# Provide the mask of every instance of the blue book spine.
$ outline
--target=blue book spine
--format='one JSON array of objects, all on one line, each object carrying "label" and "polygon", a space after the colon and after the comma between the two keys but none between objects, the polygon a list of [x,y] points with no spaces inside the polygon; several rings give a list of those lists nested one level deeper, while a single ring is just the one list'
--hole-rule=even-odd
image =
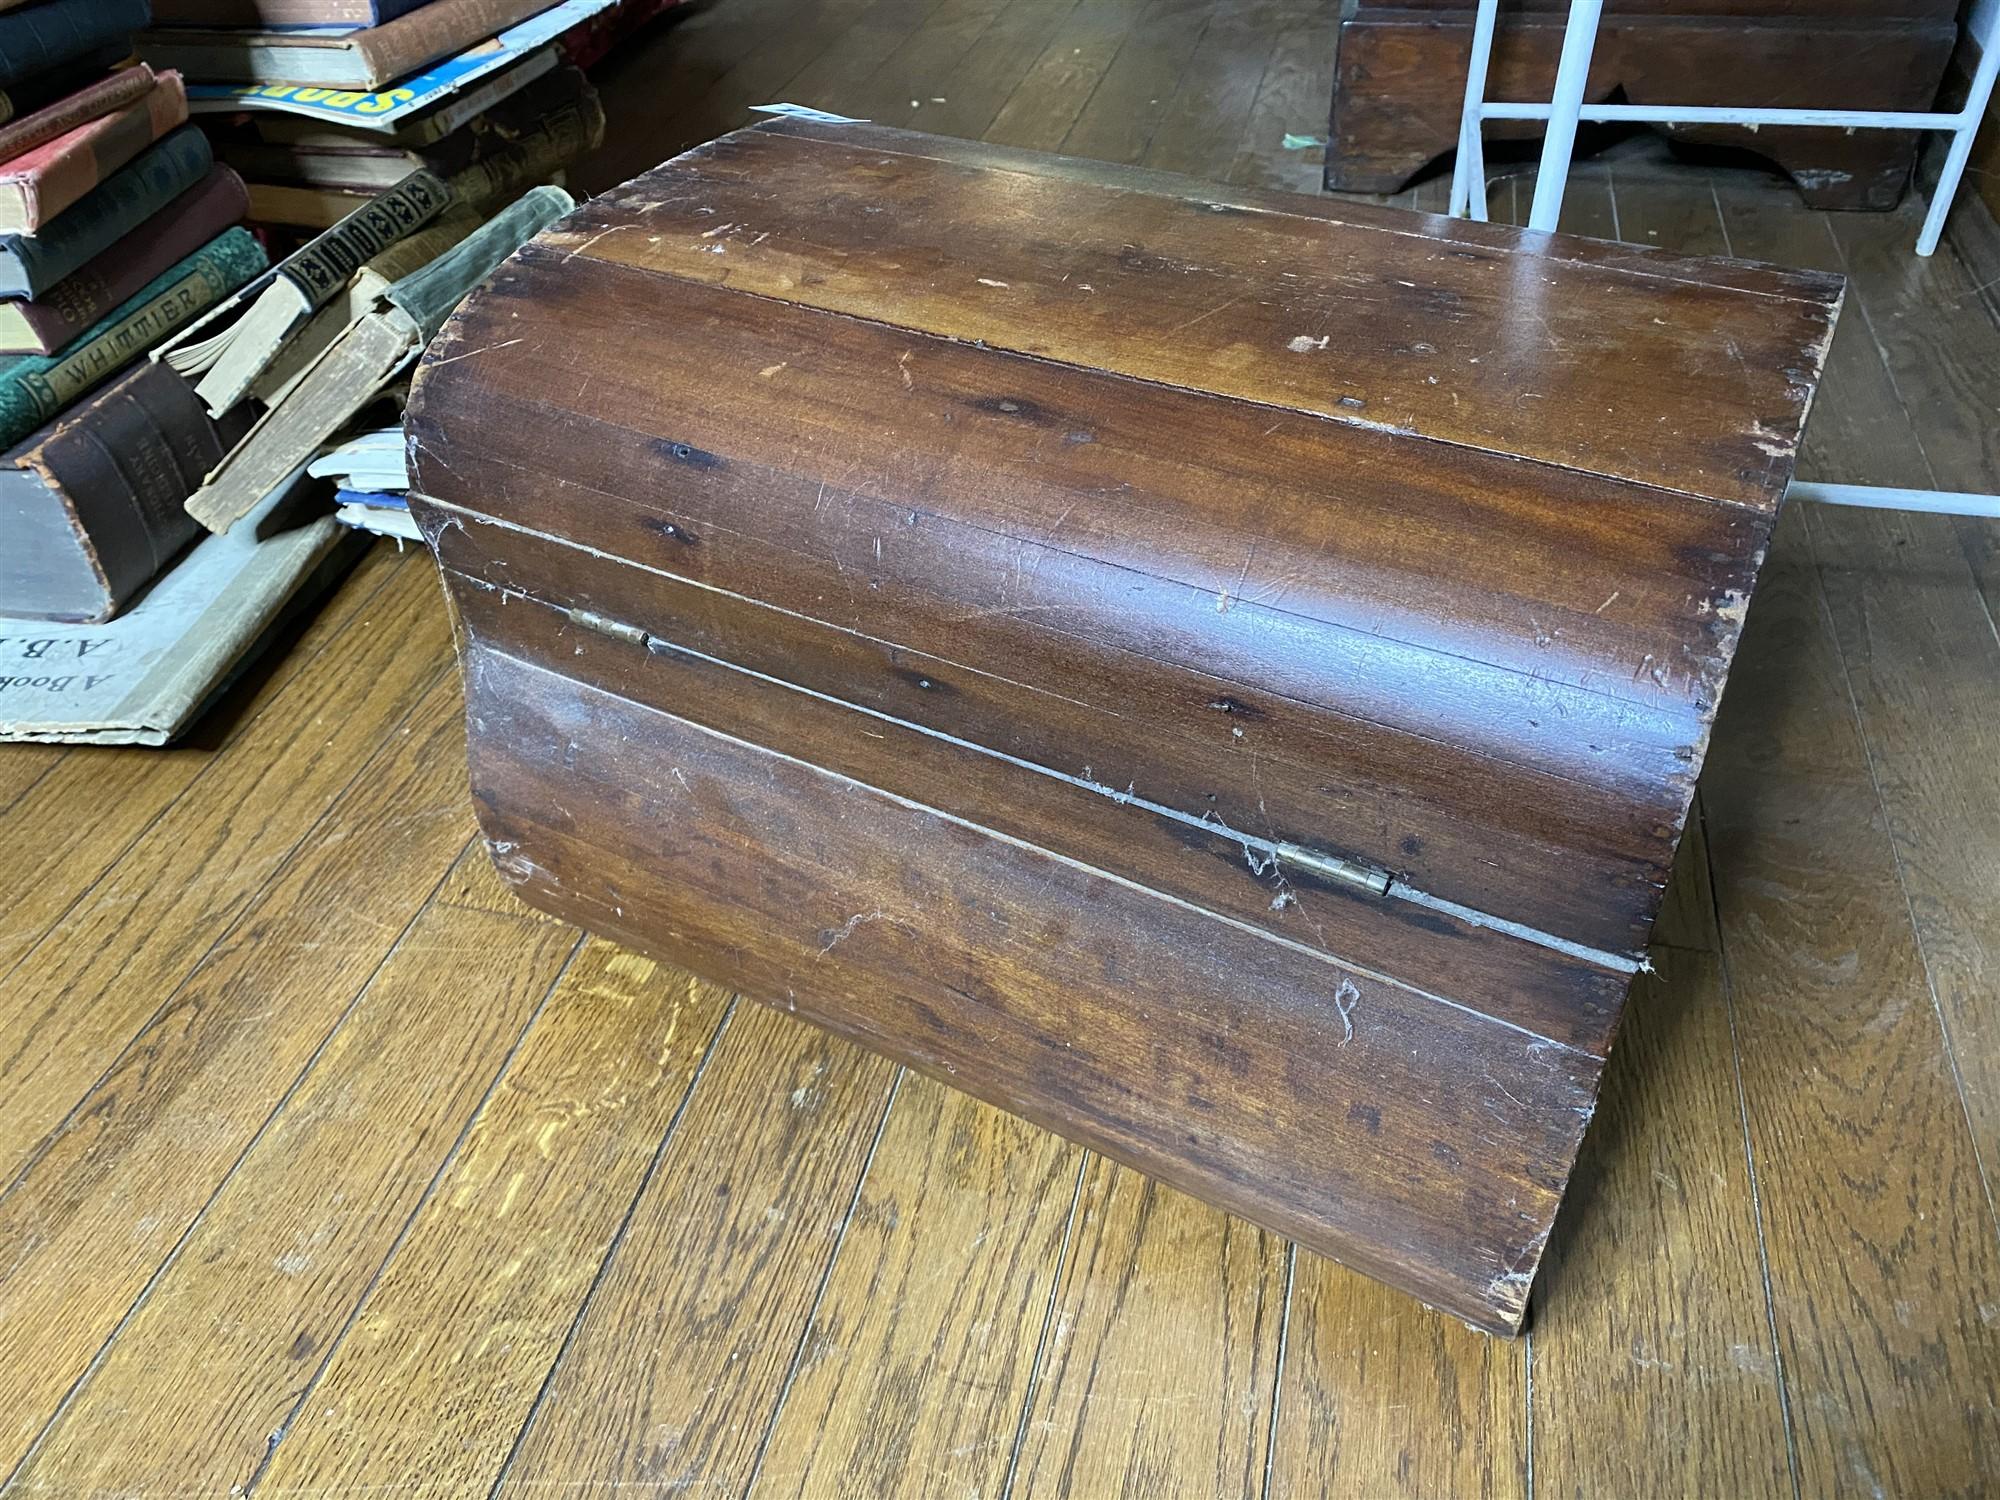
[{"label": "blue book spine", "polygon": [[231,228],[162,274],[57,353],[0,360],[0,450],[13,445],[265,269],[268,263],[263,249],[246,229]]},{"label": "blue book spine", "polygon": [[145,27],[149,16],[149,0],[51,0],[45,3],[0,13],[0,88],[9,87]]},{"label": "blue book spine", "polygon": [[57,217],[38,234],[0,236],[0,297],[36,298],[129,233],[205,176],[213,163],[208,139],[198,126],[186,125],[168,134]]}]

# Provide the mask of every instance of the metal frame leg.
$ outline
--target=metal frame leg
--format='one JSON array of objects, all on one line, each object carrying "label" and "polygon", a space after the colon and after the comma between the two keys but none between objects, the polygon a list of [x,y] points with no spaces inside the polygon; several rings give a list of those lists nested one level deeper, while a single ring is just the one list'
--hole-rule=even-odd
[{"label": "metal frame leg", "polygon": [[1483,153],[1482,115],[1499,0],[1478,0],[1451,192],[1449,212],[1454,217],[1464,216],[1483,222],[1488,218]]},{"label": "metal frame leg", "polygon": [[1602,11],[1602,0],[1571,0],[1570,7],[1528,224],[1529,229],[1551,233],[1557,228],[1591,61]]},{"label": "metal frame leg", "polygon": [[1946,163],[1934,190],[1931,205],[1917,244],[1917,255],[1928,257],[1937,247],[1972,148],[2000,72],[2000,9],[1996,9],[1987,35],[1981,38],[1982,54],[1960,122],[1954,132]]}]

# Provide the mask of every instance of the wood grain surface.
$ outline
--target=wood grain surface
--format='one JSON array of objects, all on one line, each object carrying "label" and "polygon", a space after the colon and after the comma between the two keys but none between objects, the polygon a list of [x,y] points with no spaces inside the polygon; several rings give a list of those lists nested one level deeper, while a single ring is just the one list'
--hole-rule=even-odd
[{"label": "wood grain surface", "polygon": [[[1999,603],[1996,528],[1911,526],[1806,509],[1783,526],[1656,930],[1656,974],[1635,991],[1523,1338],[1501,1342],[1224,1214],[745,1002],[700,1060],[729,997],[601,942],[582,947],[499,1077],[491,1051],[435,1046],[407,1067],[454,1106],[457,1152],[328,1163],[323,1129],[280,1129],[294,1101],[383,1085],[369,1045],[335,1045],[389,954],[478,912],[479,951],[396,961],[398,1007],[426,1036],[471,1035],[565,925],[520,904],[469,840],[459,699],[430,560],[382,546],[183,748],[166,753],[0,747],[0,849],[10,863],[0,930],[39,973],[101,886],[138,908],[164,958],[124,949],[114,1064],[71,1074],[58,1128],[0,1188],[0,1370],[14,1494],[224,1495],[218,1472],[277,1443],[247,1494],[346,1495],[362,1483],[525,1496],[761,1487],[838,1500],[890,1461],[861,1440],[863,1412],[910,1455],[898,1488],[915,1493],[1137,1492],[1240,1496],[1527,1495],[1538,1495],[1978,1495],[2000,1462],[1986,1418],[2000,1388],[1987,1338],[2000,1289],[1980,1171],[1988,1163],[1990,868],[1991,681],[1974,614]],[[1269,55],[1232,47],[1222,76],[1204,69],[1238,7],[1159,0],[984,8],[958,0],[735,0],[684,12],[603,74],[615,135],[575,180],[602,190],[778,98],[855,114],[859,87],[916,115],[989,112],[1059,148],[1119,51],[1194,48],[1181,79],[1214,77],[1251,112],[1200,117],[1179,79],[1141,160],[1188,171],[1229,142],[1240,189],[1314,182],[1323,127],[1336,18],[1305,0],[1272,6]],[[1911,258],[1922,199],[1884,217],[1803,214],[1790,184],[1737,164],[1688,165],[1642,137],[1577,165],[1564,227],[1700,255],[1728,249],[1853,278],[1802,460],[1810,478],[1997,488],[1987,415],[2000,375],[1992,264],[1957,227],[1930,262]],[[317,1250],[331,1345],[297,1361],[269,1266],[225,1255],[206,1273],[188,1254],[241,1164],[256,1164],[259,1200],[305,1204],[357,1171],[415,1213],[391,1251],[360,1225]],[[341,736],[354,776],[284,862],[227,860],[234,839],[284,812],[291,788],[269,759],[291,736],[251,728],[299,672],[315,684],[284,713],[365,711]],[[436,669],[407,714],[347,682],[363,632],[386,623]],[[186,1279],[240,1326],[163,1333],[149,1303]],[[322,1361],[326,1406],[219,1409],[241,1379],[295,1396]],[[615,1110],[572,1106],[608,1098],[587,1057],[648,1083]],[[197,865],[163,858],[151,826],[171,818],[176,838],[225,853]],[[1034,1278],[1041,1303],[1004,1327],[985,1313]],[[1499,176],[1494,210],[1517,216],[1530,183]],[[228,1345],[233,1363],[193,1370],[183,1350]],[[242,912],[220,944],[207,924],[217,902]],[[682,1001],[670,1059],[648,1052]],[[871,1386],[872,1347],[901,1374]],[[1440,205],[1441,179],[1400,201]]]},{"label": "wood grain surface", "polygon": [[[1838,278],[1325,204],[873,126],[778,123],[728,135],[596,199],[522,251],[458,312],[416,375],[409,419],[415,511],[444,569],[470,689],[476,797],[526,899],[825,1023],[1491,1327],[1517,1327],[1596,1071],[1523,1075],[1500,1032],[1465,1032],[1457,1010],[1601,1060],[1649,931],[1840,296]],[[1185,73],[1203,34],[1121,56],[1070,133],[1103,158],[1137,160],[1154,137],[1154,72]],[[1436,1033],[1438,1056],[1317,1098],[1307,1072],[1361,1058],[1357,1006]],[[1376,891],[1293,880],[1299,847],[1385,872]],[[915,848],[985,835],[1018,852],[979,872]],[[1302,1028],[1266,1060],[1235,1066],[1222,1104],[1211,1053],[1263,1058],[1267,1017]],[[1291,1162],[1273,1119],[1339,1145],[1328,1169]],[[961,56],[977,6],[920,33],[940,59]],[[965,911],[979,901],[1042,933],[1037,953]],[[1122,985],[1196,1030],[1134,1028]],[[1433,1120],[1405,1140],[1379,1123],[1414,1096]],[[1177,950],[1226,952],[1230,978],[1159,960]],[[1152,937],[1152,952],[1090,925],[1097,906]],[[1076,980],[1067,960],[1116,943],[1102,982]],[[1054,1046],[1103,1032],[1080,1074]],[[926,975],[918,952],[963,967],[971,985]],[[744,775],[786,790],[752,799],[731,784]],[[1489,1122],[1531,1143],[1516,1159]]]}]

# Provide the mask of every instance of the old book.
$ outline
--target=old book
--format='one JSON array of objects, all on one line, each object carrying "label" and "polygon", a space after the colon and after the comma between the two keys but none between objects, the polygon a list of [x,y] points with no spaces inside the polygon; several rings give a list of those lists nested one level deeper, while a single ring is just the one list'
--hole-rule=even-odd
[{"label": "old book", "polygon": [[282,476],[307,463],[330,437],[348,424],[390,382],[406,370],[458,301],[529,237],[575,205],[569,195],[552,187],[533,190],[430,264],[388,287],[377,305],[343,330],[297,379],[282,400],[268,410],[186,503],[189,513],[211,531],[227,531]]},{"label": "old book", "polygon": [[430,2],[426,0],[152,0],[152,23],[157,26],[252,28],[305,27],[368,27],[382,24]]},{"label": "old book", "polygon": [[562,54],[557,47],[544,45],[510,66],[464,88],[444,93],[421,109],[398,119],[388,131],[376,127],[372,116],[358,119],[272,111],[254,114],[255,133],[267,144],[309,148],[376,146],[394,151],[416,152],[439,141],[557,66]]},{"label": "old book", "polygon": [[0,127],[0,162],[4,162],[87,123],[140,100],[153,88],[155,74],[143,64],[120,69],[95,80],[43,107]]},{"label": "old book", "polygon": [[0,297],[35,298],[100,255],[208,175],[214,163],[207,138],[199,128],[188,124],[173,132],[118,170],[38,235],[0,235]]},{"label": "old book", "polygon": [[[549,119],[546,126],[514,140],[499,143],[473,163],[446,179],[455,199],[481,212],[518,195],[525,187],[559,181],[566,166],[603,140],[604,116],[593,90],[572,107]],[[311,186],[254,180],[247,183],[252,215],[258,222],[316,228],[337,220],[368,199],[369,189],[321,185]]]},{"label": "old book", "polygon": [[279,114],[388,135],[425,113],[463,95],[553,44],[560,49],[567,38],[619,0],[561,0],[550,8],[395,81],[393,86],[376,90],[335,89],[287,84],[201,83],[190,85],[190,112],[216,112],[257,116]]},{"label": "old book", "polygon": [[430,0],[429,4],[381,25],[359,30],[251,31],[162,30],[148,33],[143,42],[147,58],[157,66],[172,66],[205,80],[263,84],[299,84],[351,90],[374,89],[491,37],[516,23],[551,8],[555,0]]},{"label": "old book", "polygon": [[807,1017],[1494,1331],[1518,1329],[1664,884],[1834,323],[1840,279],[1216,184],[872,126],[780,120],[725,136],[581,207],[472,295],[424,355],[406,412],[414,509],[443,570],[466,681],[474,803],[501,872],[531,904]]},{"label": "old book", "polygon": [[363,263],[437,218],[451,202],[451,191],[436,176],[418,169],[385,193],[374,195],[323,233],[158,351],[179,371],[203,376],[197,390],[215,413],[234,405],[287,338],[304,324],[314,310],[333,298]]},{"label": "old book", "polygon": [[131,64],[129,38],[91,50],[47,72],[28,77],[0,90],[0,125],[17,120],[56,104],[78,91],[102,79],[109,72]]},{"label": "old book", "polygon": [[405,147],[391,141],[358,140],[350,133],[336,143],[315,146],[225,139],[216,145],[217,155],[257,184],[290,184],[352,191],[378,191],[420,167],[447,179],[492,161],[498,170],[466,181],[476,188],[473,197],[492,197],[491,181],[525,185],[534,171],[546,176],[603,140],[603,111],[582,71],[564,66],[554,70],[442,139],[425,146]]},{"label": "old book", "polygon": [[307,472],[314,477],[333,479],[342,490],[372,492],[405,492],[409,484],[404,436],[400,427],[378,429],[362,433],[348,439],[309,463]]},{"label": "old book", "polygon": [[169,269],[117,307],[66,348],[53,355],[18,355],[0,359],[0,444],[13,444],[112,376],[266,267],[268,258],[248,231],[235,227]]},{"label": "old book", "polygon": [[276,406],[315,362],[361,318],[373,312],[394,283],[428,265],[477,230],[481,221],[474,215],[454,211],[380,253],[355,273],[344,290],[321,308],[273,353],[251,380],[247,394],[266,407]]},{"label": "old book", "polygon": [[399,541],[423,541],[422,533],[410,513],[406,497],[398,493],[342,490],[337,491],[335,519],[343,525],[377,535],[390,537]]},{"label": "old book", "polygon": [[210,418],[184,380],[160,364],[146,362],[0,457],[0,534],[8,539],[0,554],[0,616],[90,622],[108,620],[201,532],[184,510],[184,499],[248,426],[247,416],[218,423]]},{"label": "old book", "polygon": [[341,577],[368,545],[325,513],[324,491],[314,482],[309,488],[281,488],[265,498],[246,523],[225,537],[205,536],[119,617],[99,625],[70,625],[0,618],[0,740],[159,745],[182,735],[294,616]]},{"label": "old book", "polygon": [[46,0],[27,8],[0,13],[0,88],[11,88],[25,81],[50,72],[78,58],[119,43],[148,22],[148,0]]},{"label": "old book", "polygon": [[77,338],[119,304],[173,265],[242,219],[249,203],[242,181],[229,167],[217,166],[196,186],[179,196],[146,223],[144,232],[127,236],[31,301],[24,298],[0,299],[0,353],[55,353]]},{"label": "old book", "polygon": [[0,233],[32,234],[98,186],[111,174],[187,119],[186,99],[180,75],[170,71],[158,75],[152,88],[141,99],[77,127],[0,165]]}]

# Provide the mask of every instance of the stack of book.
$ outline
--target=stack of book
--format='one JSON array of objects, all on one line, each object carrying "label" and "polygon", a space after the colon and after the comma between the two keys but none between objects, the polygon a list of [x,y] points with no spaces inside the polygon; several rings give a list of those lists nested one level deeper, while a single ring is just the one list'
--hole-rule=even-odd
[{"label": "stack of book", "polygon": [[363,432],[327,452],[308,466],[308,474],[336,483],[336,519],[344,525],[402,541],[423,539],[408,507],[409,478],[404,434],[400,426]]},{"label": "stack of book", "polygon": [[265,251],[239,223],[248,207],[244,186],[232,169],[214,164],[203,132],[191,125],[181,77],[129,62],[132,35],[147,19],[146,0],[45,0],[0,6],[0,90],[8,118],[0,127],[0,536],[0,615],[106,620],[197,534],[180,501],[235,434],[213,418],[174,374],[138,363],[149,348],[179,331],[266,267]]},{"label": "stack of book", "polygon": [[[404,473],[399,430],[380,427],[399,418],[410,367],[458,302],[527,239],[575,205],[563,189],[542,185],[485,219],[458,202],[442,180],[422,168],[168,336],[124,380],[9,456],[15,467],[0,470],[0,612],[0,646],[22,641],[35,666],[10,674],[0,650],[0,738],[163,743],[180,733],[256,650],[285,612],[336,576],[351,527],[394,535]],[[342,486],[337,517],[323,473]],[[29,625],[26,620],[86,621],[86,625]],[[191,533],[202,538],[175,561]]]},{"label": "stack of book", "polygon": [[191,81],[194,106],[210,126],[218,157],[239,170],[249,184],[253,222],[296,229],[323,229],[418,166],[449,181],[459,202],[482,209],[505,202],[530,185],[559,182],[567,165],[602,142],[605,120],[595,92],[573,60],[599,54],[617,23],[636,24],[666,8],[662,0],[176,0],[154,0],[154,26],[140,40],[141,54],[154,66],[181,70]]}]

